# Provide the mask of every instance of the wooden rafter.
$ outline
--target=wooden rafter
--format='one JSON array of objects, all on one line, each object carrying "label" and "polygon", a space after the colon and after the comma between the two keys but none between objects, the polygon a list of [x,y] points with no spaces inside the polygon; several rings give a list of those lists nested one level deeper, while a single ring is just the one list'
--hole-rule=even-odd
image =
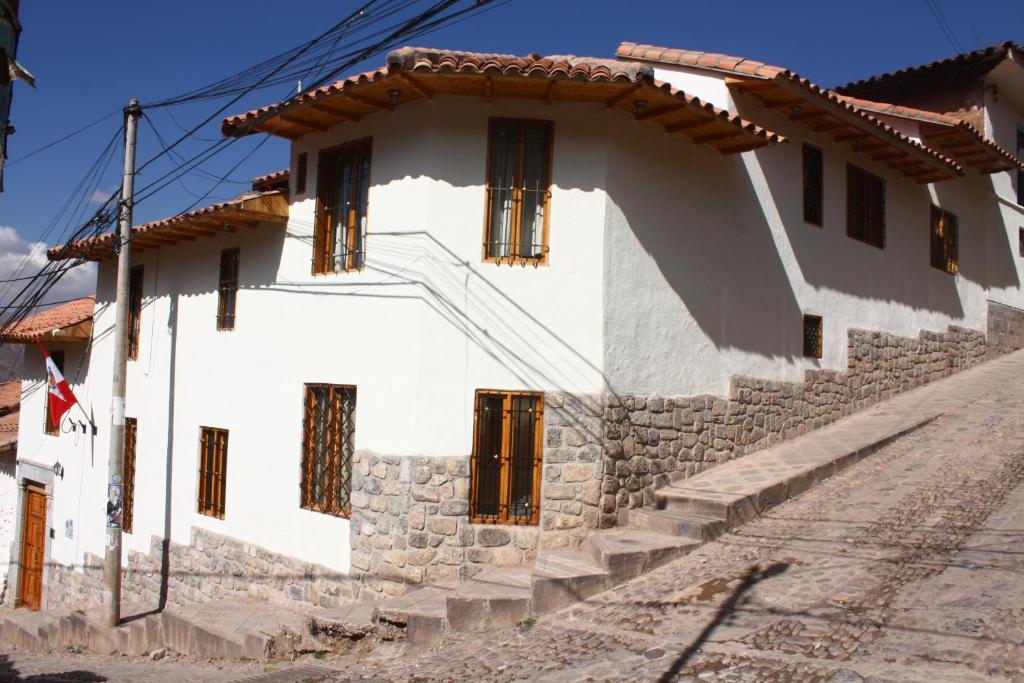
[{"label": "wooden rafter", "polygon": [[627,99],[641,88],[643,84],[639,82],[627,88],[617,95],[605,102],[605,108],[610,109]]},{"label": "wooden rafter", "polygon": [[329,129],[328,125],[312,121],[296,116],[293,114],[281,114],[280,119],[294,126],[308,129],[312,131],[318,131],[323,132]]},{"label": "wooden rafter", "polygon": [[357,122],[362,118],[359,115],[324,104],[317,103],[310,105],[311,109],[352,122]]},{"label": "wooden rafter", "polygon": [[381,110],[393,111],[394,107],[391,103],[364,95],[360,93],[353,92],[345,93],[345,96],[359,103]]},{"label": "wooden rafter", "polygon": [[420,82],[419,80],[404,72],[400,72],[400,78],[417,92],[420,96],[425,98],[428,100],[433,100],[434,93]]},{"label": "wooden rafter", "polygon": [[635,120],[648,120],[669,113],[677,111],[686,107],[686,104],[681,102],[676,102],[674,103],[652,108],[646,110],[635,114]]}]

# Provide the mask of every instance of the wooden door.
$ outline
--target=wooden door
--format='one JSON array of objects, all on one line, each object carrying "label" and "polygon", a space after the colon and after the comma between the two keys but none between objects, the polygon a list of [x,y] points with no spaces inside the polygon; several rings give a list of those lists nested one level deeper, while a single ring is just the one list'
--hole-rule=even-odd
[{"label": "wooden door", "polygon": [[22,606],[31,610],[39,610],[41,606],[46,520],[46,495],[42,490],[27,486],[25,498],[23,549],[20,583],[20,601]]}]

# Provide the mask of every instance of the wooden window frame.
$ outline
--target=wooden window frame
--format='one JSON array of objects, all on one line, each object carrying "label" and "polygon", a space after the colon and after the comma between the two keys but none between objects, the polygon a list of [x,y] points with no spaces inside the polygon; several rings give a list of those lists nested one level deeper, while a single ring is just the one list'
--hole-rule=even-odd
[{"label": "wooden window frame", "polygon": [[131,266],[129,277],[128,314],[128,331],[127,354],[128,360],[137,360],[139,354],[141,326],[141,315],[144,296],[144,265]]},{"label": "wooden window frame", "polygon": [[[312,511],[348,519],[351,514],[352,472],[355,447],[357,392],[357,386],[323,383],[305,383],[303,387],[303,415],[301,475],[300,482],[300,507]],[[336,453],[328,455],[328,460],[324,466],[329,481],[333,475],[344,496],[345,504],[340,506],[336,504],[337,488],[322,487],[323,498],[318,500],[314,490],[315,484],[313,476],[315,427],[315,414],[310,408],[314,389],[325,389],[330,391],[328,429],[332,430],[334,442],[339,445]],[[330,408],[341,402],[341,415]],[[348,477],[343,476],[347,459]],[[335,392],[341,394],[340,400],[335,397]],[[347,426],[348,436],[343,432]],[[347,407],[345,401],[351,401]]]},{"label": "wooden window frame", "polygon": [[122,503],[123,507],[122,527],[124,532],[132,534],[133,524],[133,517],[135,478],[137,459],[137,419],[132,417],[125,417],[124,436],[123,483]]},{"label": "wooden window frame", "polygon": [[[865,244],[884,250],[886,245],[886,180],[852,163],[847,163],[847,236]],[[876,183],[880,193],[879,202],[879,216],[880,224],[873,229],[879,233],[877,242],[872,239],[873,226],[870,226],[866,208],[862,206],[854,206],[853,198],[854,184],[855,180],[859,175],[864,185],[863,189],[865,196],[869,190],[868,184]],[[857,234],[856,217],[857,212],[864,212],[863,234]],[[863,197],[861,204],[865,203]]]},{"label": "wooden window frame", "polygon": [[[333,191],[333,175],[329,176],[325,171],[328,160],[349,155],[352,166],[352,193],[355,198],[358,185],[358,168],[356,163],[364,153],[369,159],[369,168],[366,179],[367,193],[364,220],[368,225],[369,207],[369,191],[372,186],[373,163],[372,137],[365,137],[320,150],[317,169],[316,211],[314,225],[312,271],[313,275],[326,275],[347,272],[357,272],[364,269],[367,249],[365,229],[358,225],[355,208],[350,209],[346,220],[347,244],[353,245],[358,230],[360,241],[360,250],[349,249],[345,256],[344,267],[334,268],[334,232],[332,228],[334,221],[334,213],[325,207],[326,192]],[[323,181],[328,176],[332,181],[329,188]]]},{"label": "wooden window frame", "polygon": [[[471,523],[504,525],[535,526],[539,523],[544,440],[544,394],[539,392],[480,389],[475,392],[473,419],[473,448],[471,456],[470,505],[469,519]],[[527,397],[535,399],[533,471],[531,513],[528,518],[509,516],[511,489],[510,479],[511,469],[511,412],[512,398]],[[486,396],[502,396],[501,461],[499,488],[498,515],[481,515],[478,510],[478,483],[480,479],[480,421],[481,399]]]},{"label": "wooden window frame", "polygon": [[[930,213],[930,262],[933,268],[954,275],[959,272],[959,234],[958,217],[951,212],[933,204]],[[940,224],[943,228],[943,234],[938,233]]]},{"label": "wooden window frame", "polygon": [[[48,382],[44,380],[43,387],[45,392],[44,409],[44,433],[51,436],[59,436],[61,432],[60,428],[60,424],[53,425],[50,417],[50,405],[49,407],[50,396]],[[56,349],[49,351],[50,358],[62,375],[64,374],[65,358],[65,350]],[[46,374],[45,364],[44,366],[44,374]]]},{"label": "wooden window frame", "polygon": [[[823,227],[824,221],[824,157],[822,148],[805,142],[802,146],[803,212],[803,218],[805,223],[819,227]],[[816,187],[811,187],[808,164],[808,153],[817,154],[818,174]],[[809,203],[810,196],[812,192],[817,194],[817,204],[818,216],[809,215],[811,207]]]},{"label": "wooden window frame", "polygon": [[[553,121],[542,119],[491,117],[488,122],[486,165],[485,170],[485,206],[483,226],[482,261],[486,263],[545,266],[549,263],[549,233],[553,177],[553,154],[555,130]],[[522,223],[523,191],[521,187],[524,161],[524,142],[522,132],[526,126],[541,126],[547,128],[547,146],[545,164],[545,172],[547,179],[547,188],[544,194],[541,257],[525,257],[517,253],[519,248]],[[492,176],[495,128],[500,125],[513,125],[518,126],[516,160],[513,184],[513,208],[511,242],[516,253],[509,256],[490,256],[489,252],[493,187]]]},{"label": "wooden window frame", "polygon": [[[824,330],[822,317],[817,315],[803,314],[803,332],[802,336],[803,356],[806,358],[812,358],[821,359],[823,355],[823,346]],[[816,344],[813,348],[808,345],[808,337],[809,325],[815,325],[817,332],[817,337]]]},{"label": "wooden window frame", "polygon": [[[197,503],[197,511],[201,514],[219,519],[224,519],[226,506],[227,456],[228,458],[229,433],[227,429],[202,426],[200,428]],[[223,442],[218,445],[217,440],[223,436]]]},{"label": "wooden window frame", "polygon": [[[240,248],[222,249],[220,256],[218,294],[217,331],[231,331],[235,329],[238,292],[239,286]],[[230,308],[229,303],[228,291],[234,294],[230,299]]]}]

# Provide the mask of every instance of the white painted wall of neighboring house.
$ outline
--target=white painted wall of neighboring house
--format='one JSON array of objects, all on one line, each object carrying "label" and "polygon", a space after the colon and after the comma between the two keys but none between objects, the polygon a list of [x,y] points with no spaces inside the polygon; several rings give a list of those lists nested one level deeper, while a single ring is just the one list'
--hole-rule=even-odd
[{"label": "white painted wall of neighboring house", "polygon": [[16,465],[16,458],[12,453],[0,458],[0,585],[6,585],[11,558],[12,544],[15,539],[16,510],[18,489],[15,477]]}]

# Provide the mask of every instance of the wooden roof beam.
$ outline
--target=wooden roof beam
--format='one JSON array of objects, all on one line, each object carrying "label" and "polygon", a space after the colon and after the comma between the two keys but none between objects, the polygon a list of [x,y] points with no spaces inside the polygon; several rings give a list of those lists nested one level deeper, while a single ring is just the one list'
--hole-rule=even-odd
[{"label": "wooden roof beam", "polygon": [[739,135],[739,130],[730,130],[730,131],[714,133],[710,133],[702,135],[693,135],[689,136],[692,141],[697,144],[703,144],[727,139]]},{"label": "wooden roof beam", "polygon": [[682,122],[665,126],[664,131],[668,133],[684,132],[685,131],[703,127],[710,125],[716,122],[718,120],[712,120],[701,119],[694,121]]},{"label": "wooden roof beam", "polygon": [[386,101],[366,96],[359,93],[350,92],[345,94],[345,96],[359,103],[381,110],[393,111],[394,107],[392,104]]},{"label": "wooden roof beam", "polygon": [[281,114],[279,118],[289,124],[295,126],[307,129],[311,131],[316,131],[323,132],[328,130],[330,126],[315,122],[288,114]]},{"label": "wooden roof beam", "polygon": [[636,83],[625,89],[620,93],[614,97],[606,101],[605,104],[606,109],[610,109],[627,99],[641,88],[643,84],[641,83]]},{"label": "wooden roof beam", "polygon": [[491,103],[493,100],[493,88],[492,79],[490,75],[485,75],[484,82],[484,97],[486,103]]},{"label": "wooden roof beam", "polygon": [[686,104],[682,102],[675,102],[671,104],[652,108],[635,114],[635,120],[647,120],[653,118],[685,108]]},{"label": "wooden roof beam", "polygon": [[434,96],[433,92],[425,86],[417,79],[405,72],[399,72],[400,79],[407,84],[422,97],[432,101]]},{"label": "wooden roof beam", "polygon": [[320,103],[310,105],[311,109],[352,122],[358,122],[361,118],[361,116]]},{"label": "wooden roof beam", "polygon": [[725,77],[725,84],[732,89],[742,92],[755,92],[769,90],[775,87],[775,83],[771,80],[749,78]]},{"label": "wooden roof beam", "polygon": [[793,115],[790,117],[792,121],[798,122],[820,118],[825,117],[830,115],[830,112],[823,110],[809,110],[811,111],[806,111]]}]

